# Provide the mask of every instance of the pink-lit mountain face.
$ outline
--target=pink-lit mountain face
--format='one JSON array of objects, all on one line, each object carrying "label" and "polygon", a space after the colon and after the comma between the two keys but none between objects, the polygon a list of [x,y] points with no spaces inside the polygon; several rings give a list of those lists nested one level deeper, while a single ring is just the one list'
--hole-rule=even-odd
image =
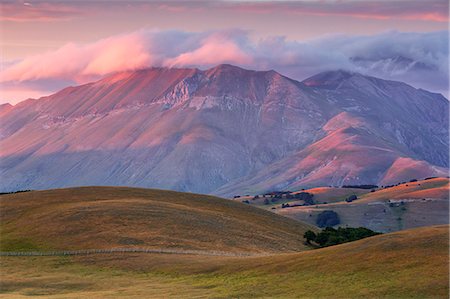
[{"label": "pink-lit mountain face", "polygon": [[274,71],[251,71],[228,65],[221,65],[208,70],[155,68],[115,74],[93,83],[64,89],[48,97],[27,100],[14,106],[1,106],[0,113],[1,190],[38,189],[84,185],[116,185],[137,186],[226,195],[258,192],[276,189],[295,189],[323,185],[362,184],[388,184],[423,176],[446,175],[448,166],[448,100],[441,95],[419,90],[400,82],[388,81],[342,71],[324,72],[299,83]]}]

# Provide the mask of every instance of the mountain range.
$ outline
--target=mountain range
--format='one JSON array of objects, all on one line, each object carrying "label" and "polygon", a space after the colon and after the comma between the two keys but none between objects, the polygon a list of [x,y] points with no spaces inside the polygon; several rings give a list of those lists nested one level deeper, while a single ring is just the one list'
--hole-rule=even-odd
[{"label": "mountain range", "polygon": [[41,189],[88,185],[140,186],[230,196],[234,194],[255,194],[271,190],[292,190],[323,185],[368,184],[386,185],[415,178],[447,175],[449,163],[448,100],[442,95],[415,88],[402,82],[390,81],[341,70],[324,72],[300,82],[273,71],[252,71],[229,65],[220,65],[207,70],[184,68],[154,68],[117,73],[92,83],[66,88],[54,94],[38,99],[28,99],[13,106],[8,104],[0,105],[0,191],[12,191],[22,189]]}]

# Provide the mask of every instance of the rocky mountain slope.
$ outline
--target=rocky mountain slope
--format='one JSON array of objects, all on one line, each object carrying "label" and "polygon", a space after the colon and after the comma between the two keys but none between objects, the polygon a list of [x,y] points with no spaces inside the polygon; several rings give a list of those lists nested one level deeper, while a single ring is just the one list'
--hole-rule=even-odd
[{"label": "rocky mountain slope", "polygon": [[441,95],[414,88],[404,83],[384,80],[343,71],[332,71],[319,74],[301,82],[290,79],[274,71],[251,71],[228,65],[220,65],[209,70],[155,68],[115,74],[96,82],[64,89],[48,97],[26,100],[14,106],[4,106],[0,111],[1,190],[34,189],[87,185],[119,185],[152,187],[185,191],[226,195],[275,189],[363,183],[388,183],[418,176],[444,175],[448,167],[448,100]]}]

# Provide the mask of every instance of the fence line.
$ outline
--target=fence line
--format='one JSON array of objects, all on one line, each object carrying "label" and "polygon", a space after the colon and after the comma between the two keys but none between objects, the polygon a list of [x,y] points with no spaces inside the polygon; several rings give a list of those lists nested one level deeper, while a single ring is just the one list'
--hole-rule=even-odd
[{"label": "fence line", "polygon": [[236,253],[229,252],[217,251],[195,250],[167,249],[138,248],[112,248],[108,249],[96,249],[74,250],[46,251],[6,251],[0,252],[0,256],[59,256],[82,255],[100,254],[123,253],[146,253],[169,254],[199,255],[216,256],[244,257],[247,256],[260,256],[265,254],[258,254],[242,252],[234,252]]}]

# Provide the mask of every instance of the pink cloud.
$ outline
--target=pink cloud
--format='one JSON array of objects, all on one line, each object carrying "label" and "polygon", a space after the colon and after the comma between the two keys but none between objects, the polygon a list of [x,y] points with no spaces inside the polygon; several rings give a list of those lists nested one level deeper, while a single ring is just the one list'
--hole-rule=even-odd
[{"label": "pink cloud", "polygon": [[136,69],[148,66],[152,64],[152,58],[145,46],[142,37],[138,34],[130,34],[115,38],[110,38],[102,41],[91,46],[92,58],[83,70],[82,75],[102,75],[119,71]]},{"label": "pink cloud", "polygon": [[225,63],[246,64],[250,64],[252,60],[251,56],[245,52],[240,46],[227,35],[216,33],[204,39],[201,46],[193,51],[180,54],[176,57],[169,59],[164,64],[171,67],[180,66],[205,65],[215,65]]},{"label": "pink cloud", "polygon": [[203,69],[219,64],[228,63],[252,69],[261,70],[273,69],[296,79],[302,79],[328,69],[346,69],[381,77],[413,83],[420,87],[432,90],[446,90],[448,82],[448,31],[425,33],[412,33],[390,32],[369,36],[350,36],[340,35],[323,37],[305,42],[296,41],[277,36],[258,39],[251,38],[250,33],[237,30],[198,32],[168,31],[141,31],[115,36],[84,45],[70,43],[56,50],[29,57],[17,62],[5,63],[0,74],[0,82],[26,82],[44,79],[86,83],[111,73],[155,66],[178,67],[197,67]]},{"label": "pink cloud", "polygon": [[149,66],[152,62],[151,56],[144,46],[144,41],[138,32],[126,35],[122,35],[101,40],[92,44],[80,45],[70,43],[56,50],[33,56],[26,58],[18,63],[13,65],[0,73],[0,82],[34,80],[46,78],[68,79],[83,82],[94,78],[98,76],[118,71],[131,70]]},{"label": "pink cloud", "polygon": [[[244,33],[237,31],[229,31],[202,33],[190,33],[147,31],[138,31],[131,33],[107,38],[90,44],[82,45],[70,43],[56,50],[29,57],[4,69],[0,74],[0,82],[36,80],[50,78],[73,80],[79,83],[91,81],[106,74],[155,66],[167,66],[171,67],[190,66],[204,66],[228,63],[247,65],[252,62],[251,55],[244,50],[237,38]],[[178,44],[174,47],[174,39]]]}]

